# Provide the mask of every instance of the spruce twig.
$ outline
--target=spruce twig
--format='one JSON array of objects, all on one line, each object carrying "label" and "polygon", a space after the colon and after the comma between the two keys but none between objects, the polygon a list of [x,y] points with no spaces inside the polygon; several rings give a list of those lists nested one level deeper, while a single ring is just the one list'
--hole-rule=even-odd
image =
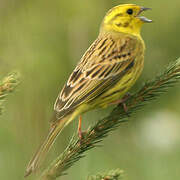
[{"label": "spruce twig", "polygon": [[7,76],[0,81],[0,115],[2,114],[3,110],[3,103],[6,99],[6,98],[9,94],[9,93],[13,92],[19,83],[19,73],[15,72],[8,74]]},{"label": "spruce twig", "polygon": [[50,166],[42,173],[41,180],[53,180],[60,176],[65,175],[65,171],[73,165],[77,161],[84,156],[84,152],[93,148],[97,146],[97,143],[102,142],[103,138],[107,136],[109,132],[115,129],[123,122],[127,121],[130,115],[135,113],[145,105],[155,99],[168,90],[168,88],[173,87],[180,79],[180,58],[174,62],[169,66],[165,69],[164,73],[160,74],[154,79],[150,81],[145,83],[144,85],[139,91],[132,95],[130,97],[126,102],[126,104],[128,111],[128,115],[124,111],[124,110],[120,105],[116,106],[108,116],[100,120],[93,126],[89,128],[81,141],[73,136],[73,137],[68,146],[62,154],[54,160]]},{"label": "spruce twig", "polygon": [[93,176],[88,177],[88,179],[86,180],[121,180],[123,176],[123,171],[118,169],[114,170],[112,170],[105,174],[104,175],[100,174]]}]

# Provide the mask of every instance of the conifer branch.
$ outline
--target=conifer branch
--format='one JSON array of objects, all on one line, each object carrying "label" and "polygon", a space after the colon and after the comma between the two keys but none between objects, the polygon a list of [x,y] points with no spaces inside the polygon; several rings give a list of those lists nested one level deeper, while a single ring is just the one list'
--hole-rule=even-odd
[{"label": "conifer branch", "polygon": [[132,95],[127,99],[126,104],[128,111],[128,115],[124,110],[121,105],[116,106],[108,116],[100,120],[93,126],[88,129],[84,135],[83,139],[81,141],[73,136],[73,137],[68,146],[62,154],[54,160],[50,166],[45,170],[40,178],[42,180],[53,180],[60,176],[65,175],[66,170],[72,166],[76,161],[85,156],[84,152],[98,146],[97,143],[101,142],[109,133],[109,132],[114,130],[123,122],[127,121],[130,115],[135,113],[145,105],[153,100],[157,99],[160,95],[166,92],[169,88],[174,86],[180,79],[180,59],[178,59],[165,69],[164,73],[158,75],[155,79],[145,83],[143,87],[139,91]]},{"label": "conifer branch", "polygon": [[13,92],[19,83],[19,73],[15,72],[8,74],[7,76],[0,81],[0,115],[2,114],[3,110],[3,103],[8,95],[9,95],[9,93]]},{"label": "conifer branch", "polygon": [[93,176],[88,177],[88,179],[86,180],[121,180],[123,176],[123,171],[118,169],[114,170],[112,170],[105,174],[104,175],[100,174]]}]

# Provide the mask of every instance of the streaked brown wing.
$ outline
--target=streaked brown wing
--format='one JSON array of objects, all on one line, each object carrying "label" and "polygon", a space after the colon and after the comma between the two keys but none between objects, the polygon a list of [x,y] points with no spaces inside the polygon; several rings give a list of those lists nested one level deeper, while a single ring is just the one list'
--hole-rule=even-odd
[{"label": "streaked brown wing", "polygon": [[63,117],[67,114],[71,112],[77,107],[81,104],[92,100],[114,86],[125,73],[133,66],[135,57],[136,57],[135,51],[136,45],[136,40],[128,37],[123,39],[119,38],[118,40],[114,41],[112,37],[108,36],[102,38],[100,37],[94,42],[84,55],[79,63],[70,76],[67,82],[58,97],[55,104],[54,108],[56,112],[59,119]]}]

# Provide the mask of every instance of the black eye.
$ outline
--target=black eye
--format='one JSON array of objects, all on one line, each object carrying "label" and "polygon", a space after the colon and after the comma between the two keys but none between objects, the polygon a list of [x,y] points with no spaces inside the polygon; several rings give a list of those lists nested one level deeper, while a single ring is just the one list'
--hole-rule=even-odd
[{"label": "black eye", "polygon": [[131,15],[133,14],[133,10],[132,9],[128,9],[127,12],[130,16]]}]

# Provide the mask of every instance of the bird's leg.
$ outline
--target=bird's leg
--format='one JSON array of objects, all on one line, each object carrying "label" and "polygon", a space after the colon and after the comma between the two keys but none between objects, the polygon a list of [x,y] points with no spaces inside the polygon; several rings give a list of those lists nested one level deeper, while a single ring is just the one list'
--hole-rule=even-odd
[{"label": "bird's leg", "polygon": [[81,128],[82,120],[82,116],[80,114],[79,118],[78,129],[78,134],[80,141],[82,138],[82,133]]},{"label": "bird's leg", "polygon": [[132,94],[128,93],[122,98],[122,102],[119,104],[122,105],[125,112],[126,114],[128,111],[128,107],[127,109],[126,101],[132,96],[130,95]]},{"label": "bird's leg", "polygon": [[121,99],[117,100],[110,103],[110,105],[122,105],[125,112],[127,113],[128,109],[125,102],[131,97],[130,93],[128,93]]},{"label": "bird's leg", "polygon": [[121,103],[126,114],[128,111],[128,109],[125,102],[124,102],[122,103]]}]

